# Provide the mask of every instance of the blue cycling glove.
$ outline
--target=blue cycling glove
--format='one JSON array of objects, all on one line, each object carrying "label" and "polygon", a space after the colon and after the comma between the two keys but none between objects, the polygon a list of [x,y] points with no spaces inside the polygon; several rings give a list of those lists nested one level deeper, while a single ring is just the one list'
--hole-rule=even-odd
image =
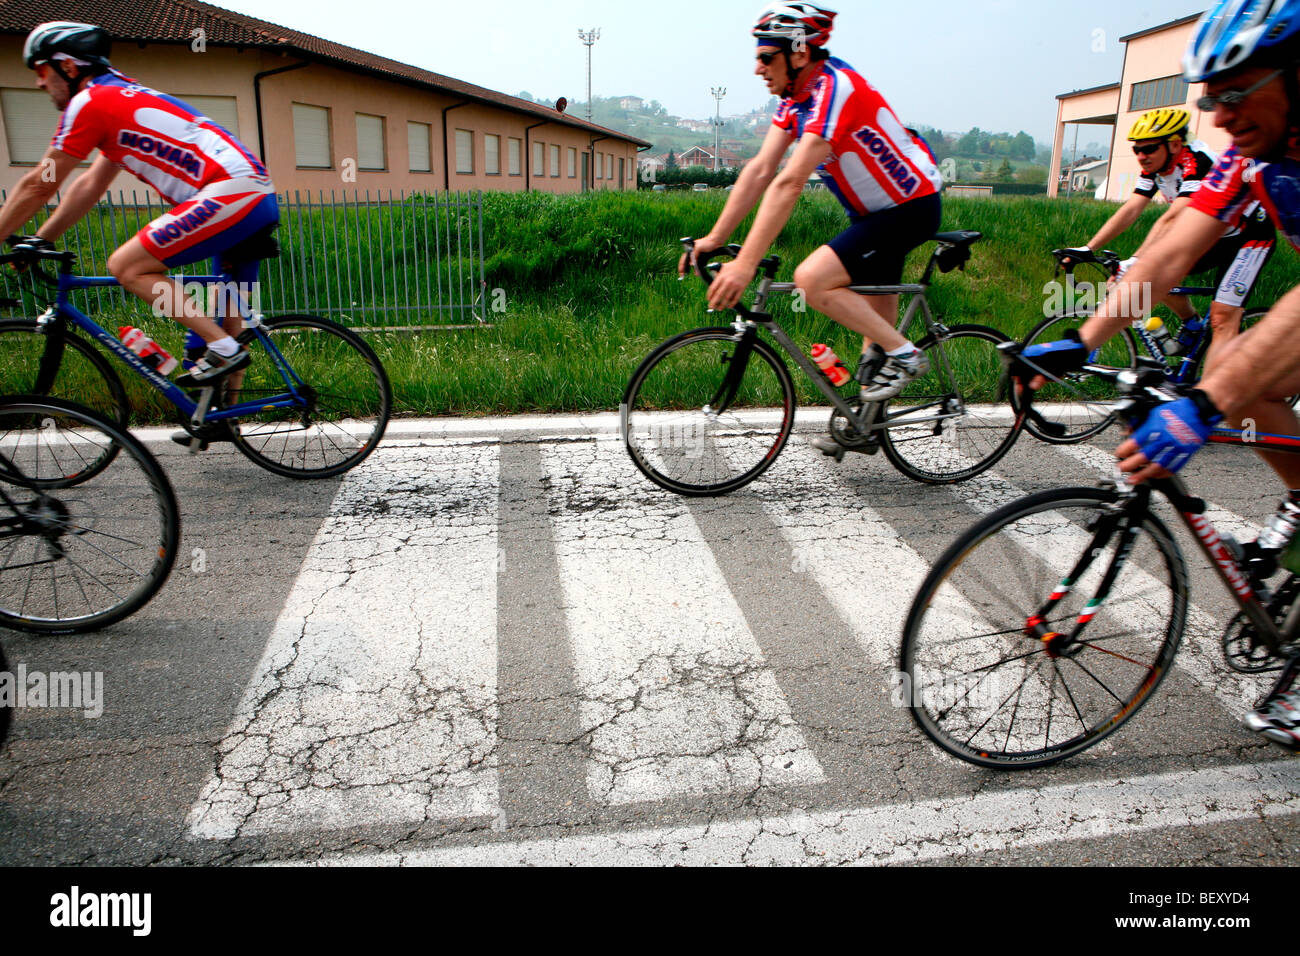
[{"label": "blue cycling glove", "polygon": [[1087,362],[1089,353],[1081,340],[1077,330],[1071,329],[1064,333],[1066,337],[1057,341],[1025,346],[1019,354],[1020,361],[1013,371],[1014,376],[1026,381],[1039,374],[1045,374],[1055,379],[1060,379],[1067,373],[1080,371]]},{"label": "blue cycling glove", "polygon": [[1192,389],[1183,397],[1176,397],[1170,392],[1168,401],[1152,409],[1143,422],[1136,423],[1132,436],[1147,459],[1171,472],[1178,472],[1205,443],[1213,429],[1224,417],[1200,389]]}]

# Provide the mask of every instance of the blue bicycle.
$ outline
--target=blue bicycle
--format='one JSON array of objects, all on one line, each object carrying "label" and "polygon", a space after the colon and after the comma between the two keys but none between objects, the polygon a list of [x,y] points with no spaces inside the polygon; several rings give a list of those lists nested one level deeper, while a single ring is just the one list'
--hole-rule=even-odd
[{"label": "blue bicycle", "polygon": [[[13,262],[30,268],[37,282],[58,289],[55,303],[37,318],[0,319],[0,350],[6,366],[0,374],[0,390],[79,401],[125,428],[131,415],[126,390],[107,358],[93,343],[97,343],[175,406],[195,453],[212,442],[229,441],[256,465],[290,478],[324,478],[342,473],[363,461],[381,441],[391,410],[391,388],[384,368],[371,347],[354,332],[327,319],[306,314],[266,318],[252,311],[245,295],[235,293],[245,328],[236,338],[253,354],[250,367],[207,386],[184,389],[158,372],[68,300],[74,290],[118,286],[116,278],[75,276],[73,253],[48,250],[0,255],[0,266]],[[221,275],[172,276],[180,282],[236,290],[232,276],[247,272],[246,263],[278,254],[269,235],[224,265]],[[118,448],[110,444],[94,459],[81,463],[68,480],[75,482],[96,474],[110,463]],[[40,260],[58,263],[57,279],[42,270]]]},{"label": "blue bicycle", "polygon": [[[1049,383],[1033,397],[1041,422],[1029,418],[1025,429],[1039,439],[1054,444],[1072,444],[1086,440],[1107,428],[1116,418],[1114,406],[1119,398],[1112,380],[1088,372],[1070,373],[1060,381]],[[1175,354],[1168,356],[1150,332],[1140,324],[1125,329],[1089,356],[1091,364],[1116,369],[1136,369],[1139,354],[1159,360],[1170,383],[1185,384],[1197,381],[1212,337],[1207,314],[1202,329],[1186,337]],[[1077,328],[1092,315],[1092,308],[1066,308],[1036,324],[1024,341],[1025,345],[1060,340],[1067,329]],[[1115,252],[1107,250],[1087,256],[1078,250],[1058,249],[1052,252],[1058,263],[1057,274],[1065,273],[1068,288],[1072,287],[1074,267],[1083,263],[1099,266],[1109,278],[1118,274],[1120,259]],[[1170,293],[1194,296],[1214,296],[1215,286],[1177,286]],[[1256,309],[1243,314],[1242,332],[1267,314],[1268,309]],[[1181,330],[1164,320],[1171,336],[1178,337]],[[1104,289],[1092,299],[1098,304],[1105,298]]]}]

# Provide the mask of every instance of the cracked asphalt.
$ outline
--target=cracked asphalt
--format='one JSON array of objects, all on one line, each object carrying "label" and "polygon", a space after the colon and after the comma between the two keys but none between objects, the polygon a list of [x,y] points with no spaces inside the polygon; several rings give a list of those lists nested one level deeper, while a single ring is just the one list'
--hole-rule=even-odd
[{"label": "cracked asphalt", "polygon": [[[936,751],[891,700],[891,677],[903,617],[930,561],[979,516],[1021,494],[1064,484],[1093,484],[1109,445],[1056,450],[1025,437],[993,473],[948,489],[911,483],[880,457],[853,456],[836,466],[804,443],[825,417],[802,412],[796,437],[767,476],[725,499],[689,501],[658,490],[636,472],[613,435],[613,416],[397,423],[383,447],[351,476],[311,484],[268,476],[227,448],[192,457],[165,442],[156,445],[185,512],[181,557],[164,591],[132,619],[96,634],[46,639],[0,633],[12,667],[104,672],[105,714],[94,721],[68,710],[19,709],[0,763],[0,864],[500,863],[1005,864],[1290,864],[1300,848],[1300,764],[1239,727],[1237,719],[1262,683],[1227,670],[1216,648],[1232,607],[1202,558],[1180,532],[1194,604],[1178,666],[1136,718],[1103,744],[1057,767],[1011,775],[975,769]],[[1212,517],[1243,536],[1274,507],[1273,481],[1252,455],[1210,448],[1190,471],[1193,488],[1221,508]]]}]

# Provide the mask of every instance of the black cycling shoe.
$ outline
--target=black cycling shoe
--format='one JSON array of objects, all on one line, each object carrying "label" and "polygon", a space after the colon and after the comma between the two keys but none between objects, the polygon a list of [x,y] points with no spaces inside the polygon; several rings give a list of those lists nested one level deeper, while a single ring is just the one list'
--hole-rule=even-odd
[{"label": "black cycling shoe", "polygon": [[242,347],[232,356],[223,356],[208,348],[205,352],[194,364],[188,373],[177,378],[175,383],[182,388],[191,388],[204,386],[224,376],[247,367],[251,361],[251,356],[247,349]]},{"label": "black cycling shoe", "polygon": [[226,442],[233,443],[234,441],[229,424],[223,421],[208,424],[195,428],[193,432],[182,430],[172,433],[171,440],[182,447],[191,448],[194,440],[199,439],[198,451],[207,450],[210,444]]}]

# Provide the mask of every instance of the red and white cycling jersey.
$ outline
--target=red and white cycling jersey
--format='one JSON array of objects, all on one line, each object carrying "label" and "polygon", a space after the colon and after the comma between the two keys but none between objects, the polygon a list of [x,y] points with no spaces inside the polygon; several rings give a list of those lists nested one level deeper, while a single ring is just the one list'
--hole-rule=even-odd
[{"label": "red and white cycling jersey", "polygon": [[1139,175],[1134,192],[1149,199],[1153,198],[1158,190],[1170,204],[1179,198],[1193,195],[1199,188],[1204,178],[1213,168],[1219,157],[1205,144],[1198,140],[1184,146],[1174,161],[1168,173],[1157,173],[1153,175]]},{"label": "red and white cycling jersey", "polygon": [[830,57],[797,101],[793,98],[782,99],[772,123],[798,139],[809,132],[829,141],[833,154],[818,170],[823,181],[854,218],[938,193],[943,181],[928,151],[906,131],[880,93],[846,62]]},{"label": "red and white cycling jersey", "polygon": [[118,166],[127,169],[175,205],[188,201],[206,186],[228,179],[268,178],[264,166],[229,132],[176,98],[141,85],[115,70],[91,79],[68,103],[52,140],[51,147],[83,160],[96,148]]},{"label": "red and white cycling jersey", "polygon": [[1261,204],[1275,224],[1295,247],[1300,251],[1300,164],[1288,158],[1276,163],[1258,162],[1241,155],[1234,146],[1226,151],[1191,201],[1191,207],[1226,223],[1237,222],[1244,215],[1248,215],[1255,203]]}]

